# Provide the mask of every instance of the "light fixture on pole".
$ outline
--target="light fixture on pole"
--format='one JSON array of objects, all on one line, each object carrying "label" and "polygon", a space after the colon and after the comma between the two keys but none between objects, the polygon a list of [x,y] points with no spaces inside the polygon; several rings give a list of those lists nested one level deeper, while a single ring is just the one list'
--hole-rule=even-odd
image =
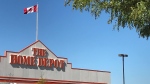
[{"label": "light fixture on pole", "polygon": [[123,84],[125,84],[125,80],[124,67],[124,57],[128,57],[128,55],[126,54],[118,54],[119,57],[122,57],[123,67]]}]

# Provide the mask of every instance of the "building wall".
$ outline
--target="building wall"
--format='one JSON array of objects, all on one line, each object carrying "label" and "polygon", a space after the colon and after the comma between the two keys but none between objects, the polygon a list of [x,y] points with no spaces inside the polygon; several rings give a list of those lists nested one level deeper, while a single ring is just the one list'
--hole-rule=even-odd
[{"label": "building wall", "polygon": [[[57,58],[57,56],[53,53],[44,45],[39,41],[35,43],[23,50],[18,53],[11,52],[7,52],[6,55],[8,56],[1,58],[0,67],[0,76],[10,76],[15,77],[32,78],[40,78],[42,76],[46,79],[63,80],[75,81],[90,82],[94,82],[105,83],[110,84],[110,72],[100,71],[84,70],[80,69],[76,69],[72,68],[72,67],[71,63],[68,63],[68,60],[63,58]],[[33,56],[31,48],[36,48],[34,47],[38,48],[42,48],[46,49],[48,53],[47,57],[50,58],[56,59],[60,59],[64,60],[66,64],[65,69],[61,70],[59,70],[55,68],[51,68],[37,67],[28,66],[22,65],[18,67],[18,65],[11,65],[10,62],[10,56],[11,54],[15,54],[29,56]]]}]

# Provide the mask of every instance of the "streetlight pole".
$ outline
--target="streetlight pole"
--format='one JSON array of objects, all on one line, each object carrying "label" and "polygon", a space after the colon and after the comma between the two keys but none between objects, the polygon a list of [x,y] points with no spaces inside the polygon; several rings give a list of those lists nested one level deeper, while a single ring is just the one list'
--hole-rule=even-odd
[{"label": "streetlight pole", "polygon": [[124,67],[124,57],[128,57],[128,55],[126,54],[120,54],[117,56],[122,57],[123,67],[123,84],[125,84],[125,80]]}]

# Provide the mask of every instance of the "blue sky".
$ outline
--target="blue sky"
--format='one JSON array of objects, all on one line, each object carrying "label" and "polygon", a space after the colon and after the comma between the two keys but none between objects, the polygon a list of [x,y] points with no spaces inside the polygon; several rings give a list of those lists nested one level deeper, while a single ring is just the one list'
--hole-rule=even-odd
[{"label": "blue sky", "polygon": [[64,7],[64,0],[0,0],[0,11],[1,9],[0,16],[0,55],[4,55],[3,54],[5,50],[18,51],[24,48],[34,42],[35,42],[35,35],[36,13],[25,15],[23,13],[23,8],[28,7],[35,5],[38,1],[39,5],[39,39],[50,49],[58,56],[68,58],[69,62],[73,63],[73,68],[81,68],[99,70],[105,70],[111,72],[111,84],[122,84],[122,59],[117,54],[124,53],[129,55],[129,57],[125,59],[125,70],[126,84],[150,84],[150,65],[149,67],[150,61],[150,54],[149,49],[150,41],[139,37],[135,29],[131,30],[127,28],[123,29],[121,28],[119,32],[117,30],[113,30],[113,24],[108,25],[107,22],[109,15],[104,13],[102,13],[101,17],[96,20],[91,14],[87,12],[83,12],[72,10],[71,6]]}]

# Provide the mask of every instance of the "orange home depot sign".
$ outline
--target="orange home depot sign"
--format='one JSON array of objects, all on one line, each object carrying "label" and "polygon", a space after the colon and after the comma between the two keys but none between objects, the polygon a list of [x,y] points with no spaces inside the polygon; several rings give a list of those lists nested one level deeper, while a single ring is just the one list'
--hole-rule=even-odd
[{"label": "orange home depot sign", "polygon": [[[64,60],[53,59],[49,59],[46,57],[44,57],[48,54],[46,54],[46,50],[45,49],[33,48],[32,47],[33,56],[27,56],[17,55],[11,54],[10,64],[18,64],[22,65],[37,66],[50,67],[54,66],[56,68],[64,68],[64,64],[65,64]],[[38,63],[36,63],[37,60]]]}]

